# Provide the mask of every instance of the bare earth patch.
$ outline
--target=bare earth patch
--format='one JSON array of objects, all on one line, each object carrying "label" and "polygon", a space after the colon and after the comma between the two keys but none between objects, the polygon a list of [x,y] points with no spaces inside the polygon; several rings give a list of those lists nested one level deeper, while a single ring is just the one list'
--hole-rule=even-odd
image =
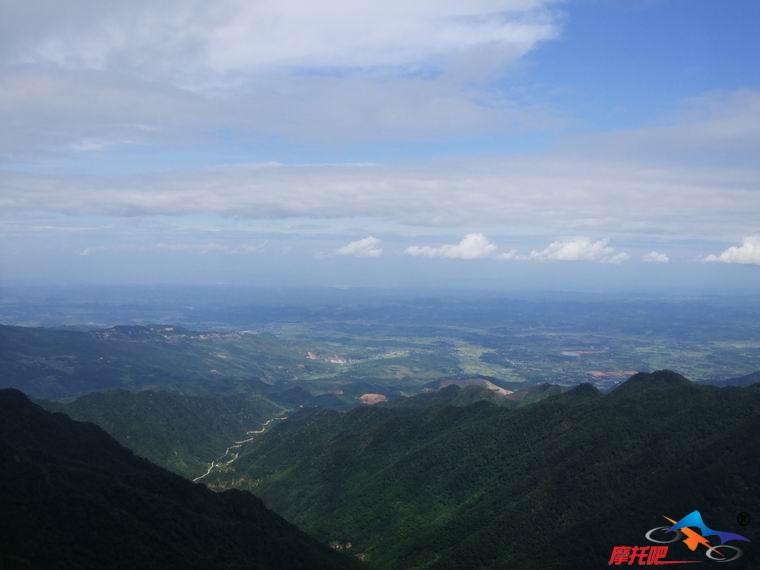
[{"label": "bare earth patch", "polygon": [[367,405],[374,405],[383,402],[387,400],[386,396],[382,394],[372,393],[365,393],[359,397],[362,404]]}]

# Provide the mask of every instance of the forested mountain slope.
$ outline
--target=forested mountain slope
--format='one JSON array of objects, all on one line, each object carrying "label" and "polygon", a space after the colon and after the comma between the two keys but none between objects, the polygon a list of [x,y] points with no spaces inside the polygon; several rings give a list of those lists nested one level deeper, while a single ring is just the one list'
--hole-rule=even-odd
[{"label": "forested mountain slope", "polygon": [[[670,371],[636,375],[605,397],[588,385],[516,410],[481,402],[469,406],[417,408],[372,407],[343,413],[307,410],[295,415],[252,444],[245,456],[210,482],[218,488],[253,488],[268,506],[324,540],[351,541],[354,551],[365,553],[370,562],[384,568],[537,568],[585,568],[605,566],[613,545],[645,543],[644,532],[662,523],[662,515],[678,518],[698,508],[718,527],[734,528],[737,514],[760,504],[760,387],[720,388],[697,385]],[[748,554],[730,567],[753,567],[758,558]],[[751,527],[743,533],[756,538]]]},{"label": "forested mountain slope", "polygon": [[43,407],[65,413],[76,420],[96,423],[120,443],[142,457],[179,474],[192,478],[204,473],[209,463],[223,453],[234,441],[244,439],[247,431],[258,429],[265,421],[284,412],[283,408],[266,399],[253,396],[191,396],[165,391],[128,392],[122,389],[88,394],[70,403],[42,402]]}]

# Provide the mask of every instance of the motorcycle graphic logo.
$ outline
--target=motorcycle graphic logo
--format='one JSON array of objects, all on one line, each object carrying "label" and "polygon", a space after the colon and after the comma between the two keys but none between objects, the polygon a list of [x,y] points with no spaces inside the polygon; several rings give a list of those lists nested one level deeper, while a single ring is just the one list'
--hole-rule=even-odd
[{"label": "motorcycle graphic logo", "polygon": [[693,552],[701,546],[706,548],[705,555],[708,559],[718,562],[731,562],[742,556],[743,552],[738,546],[727,542],[750,542],[748,538],[732,532],[714,530],[706,525],[700,512],[696,510],[676,521],[668,517],[662,517],[671,524],[653,528],[645,533],[645,538],[657,546],[615,546],[608,565],[657,565],[695,563],[703,560],[667,560],[668,545],[683,539],[683,543]]}]

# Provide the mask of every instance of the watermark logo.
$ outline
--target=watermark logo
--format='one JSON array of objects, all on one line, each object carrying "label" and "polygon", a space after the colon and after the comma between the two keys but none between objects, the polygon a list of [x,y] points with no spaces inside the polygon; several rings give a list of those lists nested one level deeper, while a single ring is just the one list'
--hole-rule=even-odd
[{"label": "watermark logo", "polygon": [[[681,540],[693,553],[701,546],[705,548],[704,554],[708,559],[718,562],[731,562],[742,556],[743,551],[738,547],[727,542],[750,542],[748,538],[732,532],[714,530],[706,525],[700,512],[696,510],[677,521],[663,516],[670,524],[651,529],[645,534],[645,538],[655,545],[639,546],[614,546],[608,565],[660,565],[698,563],[704,560],[680,560],[668,559],[668,545]],[[738,520],[749,522],[749,515],[743,512]]]}]

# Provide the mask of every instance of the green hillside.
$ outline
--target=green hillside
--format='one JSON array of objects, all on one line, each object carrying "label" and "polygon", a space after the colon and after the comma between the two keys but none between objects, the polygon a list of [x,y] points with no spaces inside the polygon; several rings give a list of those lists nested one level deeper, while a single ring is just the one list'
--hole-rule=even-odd
[{"label": "green hillside", "polygon": [[[663,523],[661,516],[680,517],[698,508],[718,527],[736,530],[736,513],[753,510],[760,502],[760,388],[718,388],[693,384],[678,374],[666,371],[635,376],[606,397],[588,384],[515,410],[481,401],[469,406],[395,407],[389,406],[358,409],[343,414],[329,411],[300,411],[258,440],[226,473],[217,474],[211,482],[216,488],[244,487],[255,490],[268,506],[323,540],[351,541],[354,551],[364,553],[370,562],[382,568],[456,569],[467,568],[599,568],[606,565],[613,544],[645,544],[644,532]],[[757,557],[748,555],[731,564],[732,568],[755,567]],[[754,541],[760,538],[750,526],[743,531]]]},{"label": "green hillside", "polygon": [[548,384],[541,384],[512,392],[506,396],[484,386],[475,384],[461,386],[450,384],[445,387],[436,390],[428,391],[409,397],[395,399],[383,404],[384,407],[401,408],[427,408],[447,406],[455,406],[459,407],[471,405],[478,402],[488,402],[498,406],[514,408],[534,403],[549,397],[558,395],[563,391],[560,386]]},{"label": "green hillside", "polygon": [[117,390],[88,394],[68,404],[43,402],[42,405],[54,411],[60,411],[77,420],[95,423],[126,447],[156,464],[189,478],[200,476],[212,460],[220,456],[232,442],[243,439],[247,431],[257,429],[263,422],[283,412],[283,408],[263,398],[191,396],[170,392],[154,391],[132,392]]},{"label": "green hillside", "polygon": [[172,570],[179,569],[345,569],[359,567],[359,563],[330,550],[265,508],[259,499],[244,491],[214,493],[138,458],[93,424],[73,421],[64,415],[47,412],[15,390],[0,390],[0,458],[4,464],[0,474],[0,567],[13,568],[98,570],[147,568]]}]

